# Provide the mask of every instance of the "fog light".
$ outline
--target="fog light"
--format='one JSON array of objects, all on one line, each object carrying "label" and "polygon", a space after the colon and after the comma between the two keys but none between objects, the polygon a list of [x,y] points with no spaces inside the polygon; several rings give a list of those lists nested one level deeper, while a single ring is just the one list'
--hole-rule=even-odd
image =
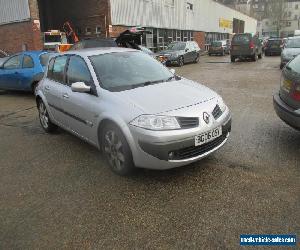
[{"label": "fog light", "polygon": [[169,154],[169,159],[172,159],[170,160],[174,159],[175,155],[175,153],[173,152],[169,152],[168,156]]}]

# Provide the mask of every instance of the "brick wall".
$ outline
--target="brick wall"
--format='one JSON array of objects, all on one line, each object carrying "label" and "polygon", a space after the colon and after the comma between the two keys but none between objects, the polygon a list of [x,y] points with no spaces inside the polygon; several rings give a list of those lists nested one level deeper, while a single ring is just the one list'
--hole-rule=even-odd
[{"label": "brick wall", "polygon": [[205,32],[201,32],[195,31],[194,33],[193,31],[194,41],[196,41],[198,43],[199,47],[203,50],[205,49]]},{"label": "brick wall", "polygon": [[114,37],[114,38],[116,37],[121,33],[128,29],[129,29],[129,27],[123,26],[112,26],[109,33],[110,37]]},{"label": "brick wall", "polygon": [[42,49],[42,45],[41,41],[40,32],[36,27],[32,20],[27,22],[15,23],[8,24],[0,26],[0,48],[10,53],[14,53],[22,51],[22,45],[25,44],[28,50],[37,50]]}]

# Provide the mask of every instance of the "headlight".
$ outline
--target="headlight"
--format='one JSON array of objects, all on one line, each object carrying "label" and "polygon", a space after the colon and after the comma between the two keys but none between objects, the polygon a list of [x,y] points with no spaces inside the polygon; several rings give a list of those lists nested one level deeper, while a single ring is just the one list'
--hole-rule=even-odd
[{"label": "headlight", "polygon": [[221,97],[218,101],[218,104],[222,112],[223,113],[224,113],[227,107],[222,98]]},{"label": "headlight", "polygon": [[175,117],[167,116],[146,115],[141,115],[133,120],[130,124],[138,127],[150,130],[162,131],[163,130],[172,130],[179,129],[181,128],[176,118]]}]

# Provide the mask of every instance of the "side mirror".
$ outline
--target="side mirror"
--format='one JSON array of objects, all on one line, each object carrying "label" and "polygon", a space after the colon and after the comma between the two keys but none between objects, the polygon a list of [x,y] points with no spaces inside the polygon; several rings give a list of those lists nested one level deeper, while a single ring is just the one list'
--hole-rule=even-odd
[{"label": "side mirror", "polygon": [[170,69],[170,71],[174,76],[175,74],[175,69]]},{"label": "side mirror", "polygon": [[89,93],[91,91],[91,87],[86,85],[84,82],[75,82],[77,83],[73,83],[71,86],[72,91],[74,92],[85,93]]},{"label": "side mirror", "polygon": [[185,52],[188,52],[190,50],[187,48],[186,47]]}]

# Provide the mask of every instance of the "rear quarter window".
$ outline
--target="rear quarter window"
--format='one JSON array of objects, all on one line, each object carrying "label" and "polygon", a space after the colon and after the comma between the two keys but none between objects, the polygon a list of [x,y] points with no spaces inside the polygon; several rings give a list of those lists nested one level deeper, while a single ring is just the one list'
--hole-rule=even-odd
[{"label": "rear quarter window", "polygon": [[300,56],[298,56],[288,64],[287,68],[291,69],[294,72],[300,75]]}]

